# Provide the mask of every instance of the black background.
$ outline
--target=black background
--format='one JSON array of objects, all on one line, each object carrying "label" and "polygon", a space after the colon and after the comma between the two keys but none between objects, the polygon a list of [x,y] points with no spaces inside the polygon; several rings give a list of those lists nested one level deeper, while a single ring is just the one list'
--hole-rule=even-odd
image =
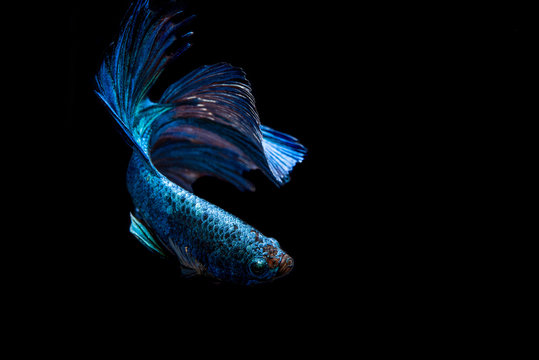
[{"label": "black background", "polygon": [[[278,190],[258,173],[249,174],[258,190],[247,194],[215,179],[200,179],[194,191],[274,238],[296,259],[293,273],[270,284],[246,288],[197,279],[183,279],[175,260],[163,260],[149,253],[128,232],[131,206],[124,180],[130,154],[107,111],[94,93],[94,76],[110,42],[114,41],[129,1],[71,2],[58,18],[63,69],[67,80],[61,84],[64,105],[56,135],[61,145],[55,151],[55,175],[50,209],[44,211],[54,232],[54,240],[46,241],[47,257],[41,295],[57,305],[55,312],[69,317],[68,328],[100,323],[102,331],[113,333],[116,326],[146,321],[170,324],[176,335],[222,333],[236,326],[246,331],[256,343],[259,334],[307,348],[340,351],[339,343],[379,341],[393,331],[403,337],[420,329],[427,330],[460,315],[461,308],[475,307],[474,295],[491,281],[488,275],[469,264],[485,241],[476,225],[482,222],[482,206],[493,205],[490,164],[508,161],[505,154],[515,130],[528,126],[520,105],[530,98],[526,89],[534,29],[527,8],[516,6],[414,8],[385,5],[352,7],[344,2],[305,3],[185,1],[186,11],[198,15],[193,24],[192,47],[163,74],[150,96],[156,96],[175,80],[199,66],[224,61],[243,68],[252,85],[262,123],[297,137],[309,150],[306,160],[293,171],[291,182]],[[341,342],[326,342],[330,334],[337,335]]]}]

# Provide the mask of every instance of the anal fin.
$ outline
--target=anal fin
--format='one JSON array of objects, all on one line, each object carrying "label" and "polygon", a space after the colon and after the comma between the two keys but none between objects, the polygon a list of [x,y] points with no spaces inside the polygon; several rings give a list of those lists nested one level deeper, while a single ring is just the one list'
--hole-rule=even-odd
[{"label": "anal fin", "polygon": [[140,220],[130,213],[131,220],[130,231],[139,241],[142,244],[152,252],[156,253],[162,257],[166,257],[166,253],[164,247],[160,243],[158,239],[151,230],[151,228],[142,220]]}]

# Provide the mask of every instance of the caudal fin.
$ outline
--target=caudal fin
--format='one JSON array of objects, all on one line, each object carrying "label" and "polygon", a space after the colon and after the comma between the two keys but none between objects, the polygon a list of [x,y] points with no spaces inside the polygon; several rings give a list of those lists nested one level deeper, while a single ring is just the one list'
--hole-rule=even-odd
[{"label": "caudal fin", "polygon": [[262,143],[269,167],[272,173],[281,185],[289,181],[289,174],[295,165],[303,160],[307,150],[303,145],[299,143],[297,139],[289,135],[270,128],[266,126],[262,125],[260,127],[263,137]]},{"label": "caudal fin", "polygon": [[202,176],[214,176],[229,182],[242,190],[254,190],[254,186],[243,175],[245,171],[260,169],[274,184],[281,185],[288,181],[288,176],[294,165],[303,159],[306,149],[293,137],[261,125],[249,82],[242,69],[223,63],[200,67],[168,87],[159,100],[153,102],[148,97],[148,92],[167,65],[191,45],[186,40],[192,33],[184,31],[183,27],[193,16],[183,17],[182,11],[163,11],[150,9],[148,0],[138,0],[131,10],[114,45],[104,61],[97,75],[97,93],[111,111],[131,146],[142,154],[151,166],[176,184],[188,190],[196,179]]},{"label": "caudal fin", "polygon": [[[155,11],[150,9],[148,0],[138,0],[136,4],[132,5],[130,11],[123,24],[118,39],[112,46],[102,64],[96,77],[97,88],[96,92],[103,102],[107,105],[131,146],[139,150],[149,160],[148,153],[142,138],[145,131],[152,126],[154,120],[170,107],[151,102],[147,96],[150,89],[168,64],[191,46],[186,40],[193,32],[186,32],[180,33],[180,29],[194,16],[181,17],[182,10],[164,11]],[[172,48],[174,42],[179,43]]]}]

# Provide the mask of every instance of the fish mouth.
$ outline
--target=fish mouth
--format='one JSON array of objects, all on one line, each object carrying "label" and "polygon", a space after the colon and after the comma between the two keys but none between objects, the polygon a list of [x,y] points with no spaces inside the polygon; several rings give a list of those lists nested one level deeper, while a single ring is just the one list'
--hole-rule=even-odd
[{"label": "fish mouth", "polygon": [[281,258],[281,259],[278,266],[278,270],[276,276],[277,277],[281,277],[286,275],[292,270],[294,266],[294,259],[287,254],[284,254]]}]

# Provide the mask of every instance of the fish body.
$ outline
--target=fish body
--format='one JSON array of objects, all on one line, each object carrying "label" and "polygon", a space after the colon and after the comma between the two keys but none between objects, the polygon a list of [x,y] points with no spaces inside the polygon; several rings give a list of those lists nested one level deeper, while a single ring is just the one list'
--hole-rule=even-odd
[{"label": "fish body", "polygon": [[157,102],[151,101],[146,94],[168,63],[189,47],[188,42],[171,54],[168,49],[176,40],[185,41],[191,32],[178,36],[178,32],[191,18],[177,19],[182,11],[164,12],[150,10],[148,0],[141,0],[133,6],[118,38],[97,74],[97,93],[108,107],[133,150],[127,173],[127,186],[135,208],[131,216],[131,233],[150,250],[163,256],[176,255],[185,275],[206,275],[222,281],[248,285],[264,282],[287,274],[293,267],[293,259],[281,249],[277,240],[266,236],[233,215],[193,194],[191,184],[202,176],[214,176],[232,183],[241,190],[253,190],[254,186],[241,175],[245,171],[259,169],[277,185],[285,184],[292,167],[303,159],[306,150],[295,138],[262,125],[259,120],[249,84],[242,70],[225,63],[200,67],[169,87]]},{"label": "fish body", "polygon": [[[281,276],[289,272],[293,266],[293,260],[281,250],[278,242],[261,234],[255,229],[238,218],[175,184],[162,175],[155,172],[142,157],[134,153],[130,162],[127,175],[128,189],[136,209],[134,216],[144,220],[148,228],[153,230],[154,236],[159,241],[162,248],[159,252],[163,255],[170,253],[176,254],[183,266],[185,275],[208,275],[220,280],[242,284],[253,284]],[[268,270],[253,279],[250,273],[249,264],[260,260],[267,262]]]}]

